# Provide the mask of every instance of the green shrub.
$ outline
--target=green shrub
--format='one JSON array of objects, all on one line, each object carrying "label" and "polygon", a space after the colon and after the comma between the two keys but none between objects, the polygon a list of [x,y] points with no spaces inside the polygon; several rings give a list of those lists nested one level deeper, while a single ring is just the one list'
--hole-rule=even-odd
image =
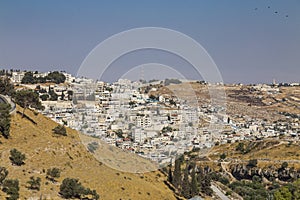
[{"label": "green shrub", "polygon": [[33,176],[29,178],[31,179],[30,180],[26,182],[29,184],[28,188],[32,190],[38,190],[39,192],[41,183],[41,179],[40,177],[34,178]]},{"label": "green shrub", "polygon": [[60,187],[60,192],[59,192],[62,197],[67,199],[74,198],[78,198],[80,199],[87,195],[92,195],[94,200],[95,199],[98,200],[100,196],[99,196],[95,190],[91,190],[82,186],[78,179],[69,178],[65,178],[67,179],[64,179]]},{"label": "green shrub", "polygon": [[66,128],[63,126],[60,125],[56,126],[53,130],[52,128],[53,133],[54,133],[58,135],[67,136]]},{"label": "green shrub", "polygon": [[8,179],[4,181],[2,187],[2,191],[9,195],[10,196],[5,199],[9,200],[17,200],[19,197],[19,181],[17,179],[11,180],[13,179]]},{"label": "green shrub", "polygon": [[25,154],[22,154],[21,152],[14,148],[14,149],[11,150],[10,153],[11,156],[9,158],[11,161],[13,165],[15,165],[20,166],[24,164],[24,160],[26,159]]},{"label": "green shrub", "polygon": [[61,172],[59,168],[54,168],[56,167],[48,169],[47,170],[47,174],[46,178],[52,181],[53,182],[57,181],[55,179],[60,177],[60,172]]}]

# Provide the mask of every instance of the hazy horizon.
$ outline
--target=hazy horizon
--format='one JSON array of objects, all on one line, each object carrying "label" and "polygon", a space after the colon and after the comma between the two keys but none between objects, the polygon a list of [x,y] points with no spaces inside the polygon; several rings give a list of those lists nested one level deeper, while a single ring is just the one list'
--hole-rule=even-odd
[{"label": "hazy horizon", "polygon": [[[85,58],[98,44],[111,36],[120,32],[139,27],[162,27],[178,31],[191,37],[204,47],[216,64],[222,76],[225,83],[271,83],[274,79],[278,82],[299,82],[300,68],[300,2],[295,0],[286,2],[277,0],[271,1],[242,1],[233,0],[229,2],[211,1],[136,1],[127,2],[117,1],[81,1],[25,1],[0,1],[0,69],[16,69],[37,71],[65,71],[75,75]],[[191,65],[181,58],[170,53],[153,50],[142,50],[124,55],[111,64],[105,75],[105,81],[110,82],[129,73],[130,69],[148,63],[158,63],[162,66],[169,66],[187,79],[196,80],[201,80],[201,76],[197,74]],[[164,77],[173,76],[172,71],[164,69],[157,72],[155,68],[153,76]],[[144,68],[144,72],[139,74],[146,79],[152,73],[145,73],[148,70]],[[140,72],[136,72],[133,76],[137,76]]]}]

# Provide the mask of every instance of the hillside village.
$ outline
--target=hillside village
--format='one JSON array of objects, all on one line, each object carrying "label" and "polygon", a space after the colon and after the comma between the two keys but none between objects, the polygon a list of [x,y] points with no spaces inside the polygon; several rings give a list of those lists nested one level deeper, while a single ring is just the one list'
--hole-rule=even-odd
[{"label": "hillside village", "polygon": [[[300,115],[282,112],[281,119],[272,121],[253,116],[243,115],[237,112],[233,113],[229,111],[230,115],[224,114],[226,107],[212,105],[209,101],[199,100],[197,106],[171,93],[157,93],[163,87],[168,87],[162,82],[143,83],[139,81],[135,82],[121,79],[113,83],[107,83],[90,79],[74,77],[70,74],[63,72],[65,79],[61,84],[45,83],[24,84],[24,78],[28,72],[13,71],[11,75],[12,82],[20,88],[25,87],[35,90],[39,95],[44,109],[42,113],[57,122],[91,136],[100,138],[107,143],[162,164],[170,163],[173,156],[196,149],[206,149],[215,145],[247,140],[260,140],[264,138],[284,137],[298,141],[300,132],[299,123]],[[273,85],[259,84],[249,86],[250,90],[271,95],[279,94],[282,87],[299,87],[298,83]],[[38,80],[46,76],[51,72],[43,73],[36,72],[31,75]],[[208,83],[200,81],[191,83],[201,85],[205,87]],[[212,129],[208,124],[216,125],[218,129]],[[281,102],[288,101],[284,98]],[[260,102],[256,100],[252,104]],[[297,101],[297,97],[292,97]],[[229,84],[228,88],[233,87]]]},{"label": "hillside village", "polygon": [[[281,189],[272,188],[278,183],[283,187],[286,182],[296,184],[295,180],[300,177],[298,167],[298,154],[293,152],[297,152],[299,148],[299,84],[256,84],[252,85],[234,84],[227,85],[207,83],[203,81],[189,81],[173,79],[167,79],[163,81],[133,81],[121,79],[113,83],[107,83],[84,78],[74,77],[70,74],[55,71],[46,73],[13,71],[1,71],[2,81],[1,99],[3,106],[7,103],[11,104],[10,108],[3,107],[6,113],[17,113],[12,119],[12,138],[16,137],[15,130],[24,125],[16,125],[14,119],[22,120],[34,127],[44,125],[37,122],[43,119],[42,114],[52,119],[52,124],[61,124],[47,132],[56,132],[64,137],[68,138],[71,131],[77,130],[84,134],[77,135],[88,152],[99,162],[115,170],[139,174],[160,169],[164,174],[161,180],[167,177],[164,181],[165,186],[172,190],[177,198],[182,197],[189,198],[198,194],[204,197],[211,196],[216,199],[228,196],[232,199],[242,199],[239,195],[251,197],[256,194],[252,192],[242,193],[235,184],[242,184],[242,187],[259,187],[262,192],[259,197],[265,197],[270,194],[276,196],[281,194]],[[214,88],[215,94],[220,94],[220,90],[226,92],[226,97],[217,97],[218,104],[214,104],[209,93],[209,88]],[[253,185],[249,186],[239,179],[262,179],[266,177],[268,181],[260,184],[253,180]],[[7,139],[4,144],[17,141],[12,140],[9,131],[1,134]],[[95,198],[99,197],[95,190],[86,189],[82,194],[93,194]],[[38,179],[31,178],[33,182],[43,180],[43,172],[39,172]],[[12,102],[9,96],[18,104],[22,106],[22,110]],[[12,171],[8,161],[2,171],[7,168]],[[10,122],[6,120],[1,122],[1,126]],[[74,159],[68,151],[65,156]],[[50,194],[56,196],[58,188]],[[26,155],[32,155],[27,148]],[[64,178],[69,181],[75,181],[75,179]],[[20,194],[24,196],[22,187]],[[104,191],[100,187],[100,195]],[[29,95],[27,100],[23,95]],[[23,146],[17,148],[25,150]],[[28,159],[29,166],[32,160]],[[290,193],[295,194],[291,189]],[[10,82],[14,84],[13,88]]]}]

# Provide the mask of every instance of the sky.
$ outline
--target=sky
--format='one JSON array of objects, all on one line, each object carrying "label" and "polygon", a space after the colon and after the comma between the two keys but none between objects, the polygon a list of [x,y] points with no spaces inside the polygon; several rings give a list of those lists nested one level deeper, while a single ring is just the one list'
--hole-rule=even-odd
[{"label": "sky", "polygon": [[[188,0],[184,1],[169,0],[138,0],[118,1],[114,0],[104,1],[64,0],[23,1],[7,0],[0,0],[0,68],[5,69],[37,70],[44,71],[63,70],[75,75],[88,54],[100,43],[113,35],[130,29],[144,27],[161,27],[178,31],[192,38],[203,46],[216,64],[225,83],[271,83],[274,79],[278,82],[300,82],[300,0],[228,0],[224,1],[214,0]],[[168,52],[146,49],[124,55],[111,64],[105,75],[105,81],[113,81],[119,77],[130,77],[129,72],[140,71],[140,77],[151,79],[145,67],[149,63],[160,63],[153,68],[160,78],[164,76],[176,76],[177,70],[188,79],[201,79],[201,75],[197,74],[191,65],[183,59]],[[145,66],[138,70],[129,70],[138,66]],[[159,71],[159,67],[169,66]]]}]

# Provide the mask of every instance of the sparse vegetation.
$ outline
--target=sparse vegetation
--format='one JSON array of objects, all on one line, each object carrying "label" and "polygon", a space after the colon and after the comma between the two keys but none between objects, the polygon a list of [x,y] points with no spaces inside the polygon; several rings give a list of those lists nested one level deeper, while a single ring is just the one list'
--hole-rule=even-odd
[{"label": "sparse vegetation", "polygon": [[164,127],[163,127],[161,131],[163,133],[172,132],[173,131],[172,127],[168,126]]},{"label": "sparse vegetation", "polygon": [[242,180],[244,181],[236,181],[230,184],[229,187],[234,191],[240,195],[245,199],[267,199],[269,195],[268,194],[268,193],[264,187],[260,182],[252,182],[246,181]]},{"label": "sparse vegetation", "polygon": [[165,79],[165,83],[164,81],[165,86],[167,86],[171,84],[178,84],[182,83],[180,80],[176,79]]},{"label": "sparse vegetation", "polygon": [[65,127],[61,125],[56,126],[53,130],[52,128],[53,133],[58,135],[67,136],[67,132]]},{"label": "sparse vegetation", "polygon": [[92,199],[98,200],[100,197],[95,190],[90,190],[89,188],[85,188],[79,181],[78,179],[71,178],[67,178],[65,179],[64,179],[60,187],[60,192],[59,192],[62,197],[65,198],[69,199],[70,198],[83,198],[83,197],[88,195],[92,195]]},{"label": "sparse vegetation", "polygon": [[119,130],[114,131],[116,135],[120,138],[124,138],[122,129],[117,129]]},{"label": "sparse vegetation", "polygon": [[10,159],[13,165],[15,165],[20,166],[24,164],[25,158],[26,160],[25,154],[22,154],[21,152],[14,148],[14,150],[13,148],[10,152],[10,156],[9,159]]},{"label": "sparse vegetation", "polygon": [[2,187],[2,191],[6,193],[8,195],[10,195],[5,199],[10,200],[15,200],[19,199],[19,181],[16,179],[12,180],[14,179],[8,179],[4,181]]},{"label": "sparse vegetation", "polygon": [[60,176],[61,171],[60,170],[60,169],[55,167],[53,168],[47,169],[47,174],[46,178],[52,181],[52,182],[56,182],[56,178],[59,178]]},{"label": "sparse vegetation", "polygon": [[1,185],[7,176],[9,172],[8,171],[5,167],[0,167],[0,185]]},{"label": "sparse vegetation", "polygon": [[64,76],[65,75],[57,71],[53,71],[55,72],[51,72],[44,78],[48,81],[46,82],[53,82],[57,84],[64,83],[66,79],[66,77]]},{"label": "sparse vegetation", "polygon": [[[101,193],[101,199],[123,199],[124,195],[121,191],[119,187],[114,188],[113,185],[120,185],[124,183],[123,175],[127,177],[124,187],[129,199],[139,199],[143,197],[136,192],[140,191],[142,195],[148,196],[147,192],[152,195],[148,199],[175,199],[172,190],[166,188],[163,181],[166,178],[162,173],[160,178],[156,177],[156,173],[147,173],[147,177],[141,180],[139,176],[134,176],[125,172],[119,172],[119,178],[113,179],[117,171],[112,170],[95,159],[87,152],[86,148],[82,145],[78,134],[75,130],[67,129],[67,134],[74,137],[53,137],[54,134],[52,130],[58,124],[40,114],[36,117],[32,111],[27,109],[25,115],[38,122],[35,126],[29,121],[19,115],[12,115],[11,122],[12,126],[11,133],[12,137],[8,140],[0,139],[2,143],[0,144],[1,160],[3,160],[0,165],[6,168],[9,175],[4,180],[17,178],[19,181],[19,199],[29,199],[33,194],[45,200],[46,194],[52,199],[63,198],[59,193],[59,184],[62,184],[62,180],[70,175],[75,174],[85,188],[91,188],[90,195],[82,195],[82,198],[88,198],[93,199],[93,188],[97,191],[105,191],[107,187],[111,188],[109,193]],[[15,166],[11,166],[10,159],[3,156],[10,157],[9,152],[13,147],[20,151],[26,155],[25,165],[20,167]],[[31,176],[37,177],[41,177],[41,183],[40,192],[33,190],[29,190],[25,188]],[[53,184],[46,176],[48,168],[52,168],[55,167],[61,170],[61,177],[55,179],[56,183]],[[6,194],[0,191],[0,199],[5,198]],[[72,161],[65,152],[69,152],[73,157]],[[89,170],[81,170],[88,166]],[[17,106],[17,111],[23,109]],[[2,186],[0,183],[0,188],[2,191]],[[80,152],[81,156],[77,156]],[[128,184],[132,185],[129,188]]]},{"label": "sparse vegetation", "polygon": [[257,161],[258,163],[257,159],[251,159],[251,161],[250,159],[247,165],[247,166],[251,168],[256,167],[257,167]]},{"label": "sparse vegetation", "polygon": [[244,153],[245,150],[244,147],[245,146],[244,143],[240,143],[242,142],[238,143],[238,146],[236,147],[236,151],[241,151],[239,152]]},{"label": "sparse vegetation", "polygon": [[39,95],[33,91],[31,90],[20,90],[18,91],[17,91],[14,97],[15,102],[20,105],[23,109],[22,116],[23,118],[26,109],[30,107],[37,109],[43,109],[43,108],[39,99]]},{"label": "sparse vegetation", "polygon": [[223,152],[220,156],[220,159],[223,160],[226,158],[226,154],[224,153]]},{"label": "sparse vegetation", "polygon": [[28,185],[28,189],[32,190],[36,190],[38,191],[40,190],[41,182],[41,178],[39,177],[35,178],[34,176],[31,176],[29,181],[26,182],[30,185]]},{"label": "sparse vegetation", "polygon": [[10,108],[10,105],[2,103],[0,103],[0,133],[3,137],[7,139],[10,135],[10,122],[11,120],[9,112]]},{"label": "sparse vegetation", "polygon": [[57,71],[51,72],[46,76],[44,77],[35,77],[33,72],[29,71],[30,72],[26,72],[21,82],[24,84],[32,84],[39,83],[52,82],[57,84],[64,83],[66,79],[66,77],[61,73]]},{"label": "sparse vegetation", "polygon": [[283,162],[281,166],[282,169],[286,169],[288,167],[288,163],[287,162]]},{"label": "sparse vegetation", "polygon": [[0,76],[0,94],[5,95],[12,96],[15,92],[13,84],[12,85],[9,78],[1,78]]}]

